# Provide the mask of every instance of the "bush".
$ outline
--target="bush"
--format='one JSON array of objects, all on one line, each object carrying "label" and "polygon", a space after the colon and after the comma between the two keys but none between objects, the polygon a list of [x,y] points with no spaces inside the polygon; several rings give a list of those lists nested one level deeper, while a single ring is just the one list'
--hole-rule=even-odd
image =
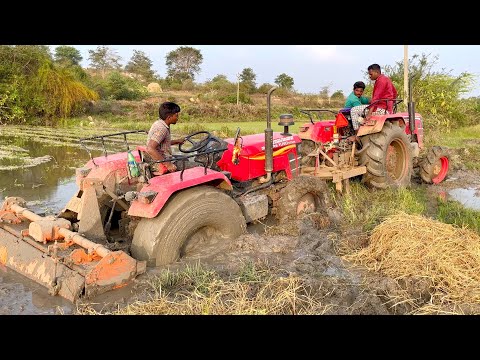
[{"label": "bush", "polygon": [[[237,95],[235,94],[231,94],[221,98],[222,105],[223,104],[236,104],[237,102]],[[250,97],[244,93],[239,93],[239,103],[247,104],[251,104],[253,103]]]},{"label": "bush", "polygon": [[107,98],[117,100],[140,100],[144,98],[148,95],[148,91],[138,80],[134,79],[124,76],[118,72],[114,71],[108,75],[106,83],[106,88]]},{"label": "bush", "polygon": [[195,85],[192,79],[187,79],[182,82],[182,85],[181,89],[185,91],[193,91],[195,89]]},{"label": "bush", "polygon": [[[413,99],[416,104],[416,110],[425,117],[434,121],[434,124],[425,124],[426,127],[431,126],[444,126],[448,128],[468,125],[476,123],[477,116],[466,116],[471,112],[475,113],[473,102],[468,102],[461,98],[461,95],[467,93],[472,87],[474,78],[473,74],[463,72],[458,76],[454,76],[445,70],[437,71],[432,70],[438,59],[438,56],[430,60],[429,55],[422,54],[421,56],[415,54],[409,61],[409,73],[414,76],[413,84]],[[384,73],[391,78],[398,92],[398,97],[403,98],[403,61],[399,61],[393,66],[385,66]],[[404,105],[409,99],[404,99]]]},{"label": "bush", "polygon": [[79,112],[88,101],[99,99],[97,94],[77,79],[76,74],[68,69],[57,67],[53,62],[48,52],[48,47],[31,45],[21,46],[0,46],[0,122],[13,123],[30,120],[36,117],[54,118],[71,116]]}]

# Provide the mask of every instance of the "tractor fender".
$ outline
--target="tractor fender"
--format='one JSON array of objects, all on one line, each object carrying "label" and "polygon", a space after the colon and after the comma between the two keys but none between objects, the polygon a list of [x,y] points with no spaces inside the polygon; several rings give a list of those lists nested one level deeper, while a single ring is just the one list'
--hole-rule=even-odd
[{"label": "tractor fender", "polygon": [[404,117],[396,116],[396,114],[389,115],[381,115],[373,116],[371,122],[366,122],[361,126],[359,127],[357,135],[359,137],[366,135],[377,133],[381,132],[383,128],[385,121],[398,122],[398,126],[405,127],[405,122],[403,118]]},{"label": "tractor fender", "polygon": [[148,184],[146,184],[141,188],[140,192],[153,191],[157,193],[152,202],[147,204],[133,199],[127,215],[145,218],[155,218],[160,212],[167,202],[170,197],[175,193],[182,190],[200,185],[209,185],[221,188],[227,190],[231,190],[232,186],[230,181],[223,173],[202,167],[193,167],[195,168],[185,169],[181,177],[181,171],[166,174],[150,179]]}]

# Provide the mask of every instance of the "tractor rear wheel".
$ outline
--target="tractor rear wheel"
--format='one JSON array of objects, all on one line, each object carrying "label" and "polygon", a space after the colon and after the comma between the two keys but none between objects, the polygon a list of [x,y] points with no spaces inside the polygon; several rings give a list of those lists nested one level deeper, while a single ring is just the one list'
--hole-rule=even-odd
[{"label": "tractor rear wheel", "polygon": [[240,207],[231,197],[219,190],[210,186],[199,186],[190,188],[173,195],[161,212],[156,218],[150,219],[145,218],[140,221],[134,233],[131,249],[132,256],[139,260],[147,260],[148,266],[160,266],[174,262],[185,256],[191,256],[204,253],[217,244],[222,241],[235,238],[246,231],[246,223]]},{"label": "tractor rear wheel", "polygon": [[289,219],[294,219],[303,215],[315,212],[322,212],[330,216],[330,211],[333,207],[326,181],[312,176],[304,175],[300,175],[288,183],[280,192],[280,197],[277,204],[277,218],[281,221]]},{"label": "tractor rear wheel", "polygon": [[412,173],[412,156],[409,139],[403,128],[386,121],[381,132],[362,137],[362,143],[369,144],[365,152],[361,157],[360,164],[367,166],[367,173],[363,175],[362,181],[370,186],[383,189],[389,187],[397,188],[410,185]]},{"label": "tractor rear wheel", "polygon": [[437,184],[443,181],[447,175],[449,168],[449,156],[446,148],[438,146],[434,146],[429,149],[425,157],[421,159],[420,166],[420,175],[422,179],[425,183],[433,184]]}]

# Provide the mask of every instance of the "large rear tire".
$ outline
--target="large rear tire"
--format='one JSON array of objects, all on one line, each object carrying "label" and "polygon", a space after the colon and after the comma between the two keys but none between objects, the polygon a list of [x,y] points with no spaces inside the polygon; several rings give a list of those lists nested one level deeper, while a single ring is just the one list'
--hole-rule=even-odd
[{"label": "large rear tire", "polygon": [[362,180],[367,185],[377,188],[384,189],[389,187],[396,188],[409,186],[411,182],[412,172],[413,167],[412,162],[412,154],[409,146],[410,142],[408,137],[403,128],[386,121],[381,132],[362,137],[362,143],[365,145],[369,143],[368,147],[365,152],[361,157],[360,164],[367,166],[367,173],[363,175]]},{"label": "large rear tire", "polygon": [[160,266],[172,263],[183,257],[205,252],[205,248],[210,248],[222,241],[235,238],[246,231],[246,223],[240,207],[231,197],[219,190],[210,186],[200,186],[184,190],[172,196],[168,203],[157,217],[152,219],[141,219],[134,233],[131,250],[132,256],[139,260],[147,260],[148,266]]},{"label": "large rear tire", "polygon": [[446,178],[449,168],[449,156],[446,147],[434,146],[429,149],[425,157],[421,159],[420,166],[420,175],[422,179],[425,183],[432,184],[437,184],[441,182]]},{"label": "large rear tire", "polygon": [[333,207],[333,203],[330,197],[330,193],[325,180],[320,179],[312,176],[304,175],[300,175],[288,183],[280,192],[280,197],[277,204],[277,217],[281,222],[290,219],[294,219],[310,213],[319,212],[328,215]]}]

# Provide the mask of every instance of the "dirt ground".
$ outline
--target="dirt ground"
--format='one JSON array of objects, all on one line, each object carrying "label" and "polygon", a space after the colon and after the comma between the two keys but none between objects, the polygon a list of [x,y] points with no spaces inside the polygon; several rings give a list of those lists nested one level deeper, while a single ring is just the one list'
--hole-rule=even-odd
[{"label": "dirt ground", "polygon": [[[409,314],[416,307],[426,304],[429,300],[429,282],[411,279],[395,280],[353,265],[342,259],[342,255],[368,245],[368,235],[356,229],[343,227],[340,220],[335,224],[322,214],[312,213],[299,220],[288,221],[280,225],[270,218],[249,226],[248,233],[213,249],[205,249],[205,254],[200,254],[195,258],[188,258],[168,268],[174,270],[199,262],[204,265],[226,274],[238,271],[247,262],[267,265],[276,269],[278,276],[296,275],[305,279],[311,291],[326,304],[326,314],[363,314],[368,315],[385,314]],[[478,172],[457,169],[453,171],[446,182],[428,188],[429,197],[433,203],[447,196],[449,189],[465,187],[480,189],[480,178]],[[145,299],[145,279],[149,276],[158,273],[163,269],[150,269],[148,274],[140,277],[133,286],[127,290],[119,302],[110,300],[110,304],[106,306],[104,301],[99,303],[99,309],[106,311],[125,305],[135,300]],[[414,299],[413,301],[401,302],[406,298]],[[462,309],[467,313],[475,309]]]}]

